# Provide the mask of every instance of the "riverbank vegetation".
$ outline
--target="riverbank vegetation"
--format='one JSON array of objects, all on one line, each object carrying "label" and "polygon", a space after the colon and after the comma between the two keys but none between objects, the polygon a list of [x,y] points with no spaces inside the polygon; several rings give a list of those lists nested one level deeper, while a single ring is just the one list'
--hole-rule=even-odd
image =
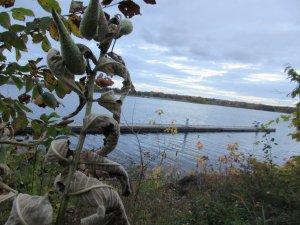
[{"label": "riverbank vegetation", "polygon": [[[122,198],[131,224],[148,225],[156,224],[161,225],[182,225],[193,224],[197,225],[224,224],[252,225],[275,224],[297,224],[300,219],[300,181],[298,177],[300,173],[300,157],[293,157],[280,166],[275,165],[269,157],[267,151],[263,161],[259,161],[253,157],[242,154],[238,149],[238,143],[227,145],[228,154],[219,157],[219,168],[210,166],[208,158],[202,155],[199,147],[199,155],[195,156],[195,167],[189,171],[185,171],[177,166],[158,166],[151,168],[136,166],[128,169],[130,175],[133,192],[131,196]],[[53,188],[52,180],[57,172],[55,166],[43,164],[38,155],[43,154],[43,150],[31,149],[25,152],[13,151],[9,157],[9,168],[15,168],[14,173],[10,180],[10,185],[20,191],[33,194],[49,194],[56,213],[58,209],[58,194]],[[66,215],[67,219],[65,224],[80,224],[80,218],[89,213],[94,209],[78,207],[76,200],[70,204]],[[0,217],[0,224],[5,223],[11,208],[11,203],[1,204]],[[108,180],[113,186],[117,184],[115,180]]]}]

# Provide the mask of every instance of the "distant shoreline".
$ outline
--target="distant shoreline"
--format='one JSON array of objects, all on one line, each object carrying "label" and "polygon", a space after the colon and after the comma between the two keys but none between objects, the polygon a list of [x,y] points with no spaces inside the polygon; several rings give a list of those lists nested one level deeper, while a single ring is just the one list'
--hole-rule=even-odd
[{"label": "distant shoreline", "polygon": [[[135,93],[131,93],[128,95],[133,96],[149,98],[156,98],[170,100],[185,102],[196,103],[200,104],[213,105],[238,108],[252,109],[257,110],[274,112],[287,113],[292,113],[296,111],[295,107],[280,106],[276,106],[261,104],[243,102],[235,101],[224,100],[211,98],[205,98],[201,97],[191,96],[172,94],[168,94],[160,92],[146,92],[138,91]],[[120,93],[120,90],[116,88],[114,89],[108,89],[108,88],[104,90],[95,90],[95,92],[100,92],[112,90],[117,94]]]},{"label": "distant shoreline", "polygon": [[[280,106],[276,106],[261,104],[251,103],[236,101],[223,100],[219,99],[199,97],[195,96],[180,95],[176,94],[170,94],[159,92],[154,92],[152,91],[148,92],[136,91],[136,93],[130,92],[129,96],[133,96],[149,98],[156,98],[177,101],[195,103],[201,104],[222,106],[238,108],[251,109],[265,111],[275,112],[286,113],[290,114],[296,111],[295,107]],[[116,88],[105,88],[101,89],[99,88],[95,88],[95,93],[101,93],[112,90],[117,94],[120,94],[120,89]],[[14,82],[8,82],[7,84],[11,85]]]}]

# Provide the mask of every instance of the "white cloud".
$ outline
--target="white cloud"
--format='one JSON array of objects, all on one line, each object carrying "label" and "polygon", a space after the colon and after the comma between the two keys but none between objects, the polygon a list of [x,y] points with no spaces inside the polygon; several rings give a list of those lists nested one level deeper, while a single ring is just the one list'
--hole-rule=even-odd
[{"label": "white cloud", "polygon": [[164,53],[169,51],[170,50],[166,47],[154,44],[144,44],[140,45],[137,47],[143,50],[147,50],[148,52],[148,50],[155,51],[160,53]]},{"label": "white cloud", "polygon": [[252,64],[235,63],[222,63],[221,66],[221,68],[226,70],[241,69],[248,69],[257,67],[256,65]]},{"label": "white cloud", "polygon": [[223,75],[227,73],[227,71],[223,70],[205,69],[199,67],[193,66],[188,65],[172,61],[168,61],[152,60],[146,60],[147,63],[154,64],[166,65],[167,66],[170,68],[178,70],[179,72],[195,76],[198,76],[202,78],[207,77],[223,76]]},{"label": "white cloud", "polygon": [[248,76],[243,78],[243,80],[249,81],[252,82],[276,82],[285,81],[287,77],[281,74],[269,73],[255,73],[257,74],[252,74]]}]

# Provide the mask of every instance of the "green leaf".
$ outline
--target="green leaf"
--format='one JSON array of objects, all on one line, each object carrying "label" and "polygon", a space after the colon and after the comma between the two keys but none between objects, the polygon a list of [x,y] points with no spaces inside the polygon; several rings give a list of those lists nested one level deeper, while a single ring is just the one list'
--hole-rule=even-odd
[{"label": "green leaf", "polygon": [[11,109],[7,108],[2,112],[2,118],[4,122],[8,122],[10,117],[10,110]]},{"label": "green leaf", "polygon": [[14,8],[10,11],[12,11],[12,15],[14,19],[18,20],[23,21],[25,20],[25,16],[29,16],[33,17],[35,16],[32,10],[24,8]]},{"label": "green leaf", "polygon": [[54,95],[49,92],[46,92],[42,95],[44,103],[49,107],[53,109],[56,109],[54,108],[58,107],[58,103]]},{"label": "green leaf", "polygon": [[40,43],[44,38],[44,36],[40,33],[33,33],[32,35],[32,39],[33,43]]},{"label": "green leaf", "polygon": [[43,9],[48,12],[51,12],[52,8],[56,10],[59,14],[61,13],[61,9],[59,3],[55,0],[38,0],[38,2]]},{"label": "green leaf", "polygon": [[5,31],[7,32],[0,33],[0,39],[4,42],[6,42],[16,48],[23,51],[27,51],[27,48],[23,40],[18,36],[16,32],[10,31]]},{"label": "green leaf", "polygon": [[16,59],[18,62],[21,57],[21,53],[19,49],[15,48],[16,58]]},{"label": "green leaf", "polygon": [[25,92],[26,90],[26,94],[27,93],[32,90],[34,83],[31,77],[27,77],[25,85],[26,89]]},{"label": "green leaf", "polygon": [[19,90],[23,87],[23,83],[20,78],[17,77],[12,75],[12,77],[11,75],[12,79],[16,85]]},{"label": "green leaf", "polygon": [[19,130],[26,127],[28,125],[28,121],[27,117],[25,113],[19,113],[17,118],[13,120],[12,125],[12,126],[14,130],[14,131],[18,131]]},{"label": "green leaf", "polygon": [[27,28],[24,26],[19,24],[15,24],[9,27],[10,32],[11,31],[16,32],[21,32],[25,30]]},{"label": "green leaf", "polygon": [[5,28],[7,29],[11,26],[9,14],[6,12],[1,12],[0,15],[0,25]]},{"label": "green leaf", "polygon": [[42,49],[46,52],[47,52],[52,48],[51,44],[48,39],[47,36],[44,36],[44,38],[41,45]]},{"label": "green leaf", "polygon": [[0,75],[0,86],[6,84],[9,79],[9,76]]},{"label": "green leaf", "polygon": [[69,88],[63,83],[61,82],[63,81],[58,80],[57,84],[55,88],[56,93],[59,98],[63,99],[65,95],[70,93],[71,92],[70,88]]},{"label": "green leaf", "polygon": [[18,101],[15,101],[15,105],[17,109],[18,108],[22,111],[33,113],[33,111],[29,108],[22,104]]},{"label": "green leaf", "polygon": [[48,126],[47,132],[48,130],[48,135],[52,137],[55,137],[57,134],[56,127],[54,126],[50,126],[49,128]]}]

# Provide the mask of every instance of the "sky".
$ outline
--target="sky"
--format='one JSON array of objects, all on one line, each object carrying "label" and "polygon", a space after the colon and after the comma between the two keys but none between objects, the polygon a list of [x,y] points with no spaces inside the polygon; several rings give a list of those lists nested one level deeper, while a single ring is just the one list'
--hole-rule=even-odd
[{"label": "sky", "polygon": [[[115,52],[121,55],[125,61],[137,91],[152,91],[177,94],[265,104],[291,106],[296,103],[298,99],[292,99],[288,95],[296,85],[287,79],[284,69],[287,65],[292,65],[295,69],[300,68],[300,16],[299,12],[300,4],[299,0],[197,0],[184,1],[174,0],[156,0],[157,5],[149,5],[140,0],[135,1],[141,5],[141,16],[132,17],[134,28],[133,33],[118,40],[115,47]],[[21,7],[34,8],[36,16],[49,14],[41,9],[35,0],[16,0]],[[98,55],[96,42],[77,39],[77,41],[86,44]],[[63,13],[67,13],[71,1],[59,0],[63,9]],[[30,56],[46,56],[38,47],[34,47]],[[120,13],[116,6],[104,10],[111,14]],[[121,85],[121,79],[115,81],[117,87]],[[54,47],[59,48],[58,43],[53,43]],[[84,0],[84,4],[88,5],[88,0]]]}]

